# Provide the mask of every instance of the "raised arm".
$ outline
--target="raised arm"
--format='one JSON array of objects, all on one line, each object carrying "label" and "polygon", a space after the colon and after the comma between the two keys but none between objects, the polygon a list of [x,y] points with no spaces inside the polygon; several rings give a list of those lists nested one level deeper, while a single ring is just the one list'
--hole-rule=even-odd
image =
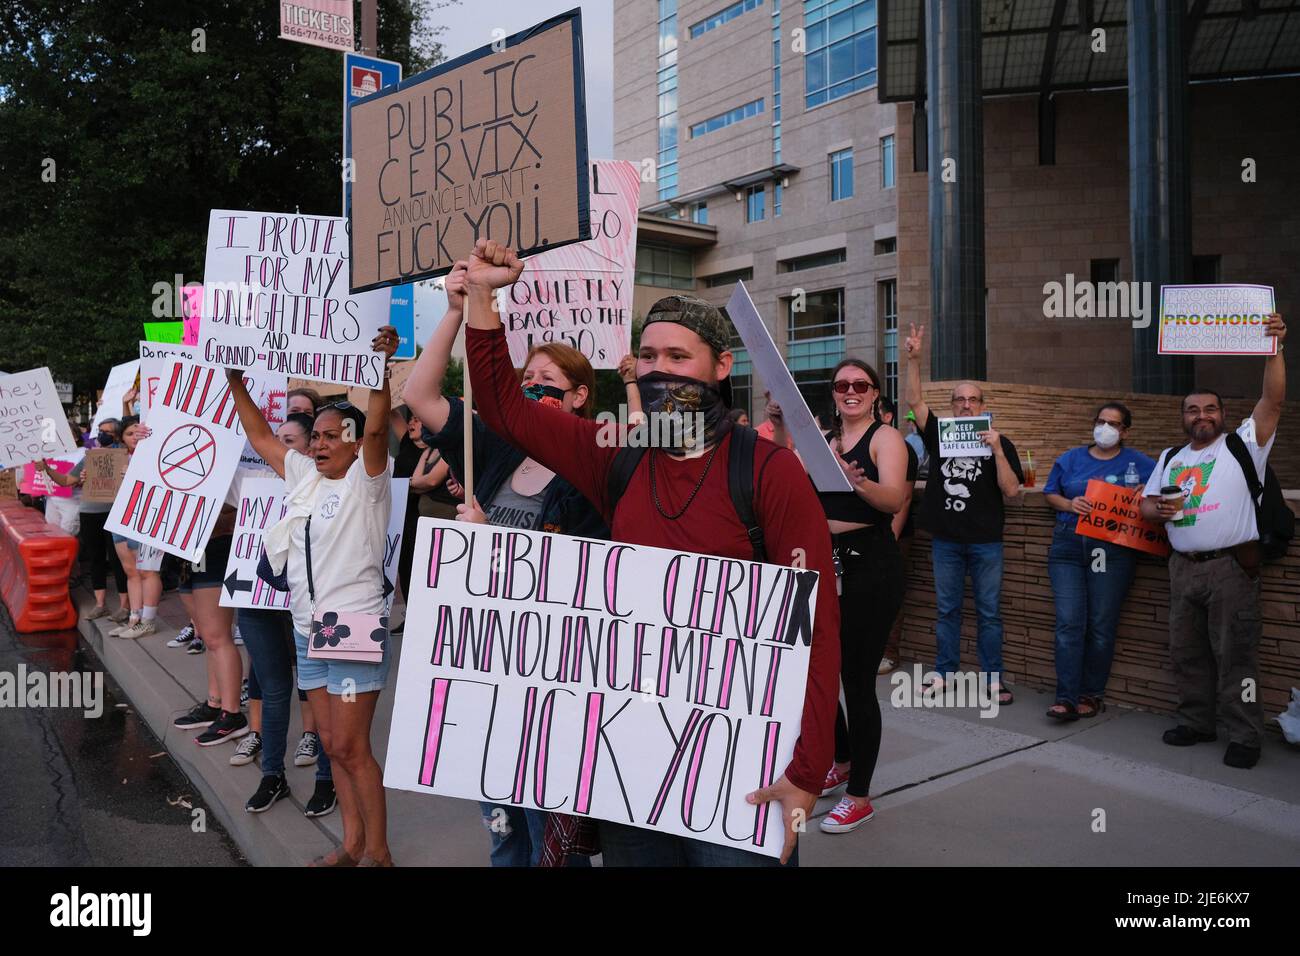
[{"label": "raised arm", "polygon": [[454,343],[463,319],[467,262],[458,261],[446,278],[445,284],[448,301],[448,310],[430,338],[409,375],[404,393],[404,401],[430,431],[436,433],[445,426],[450,407],[442,392],[443,381]]},{"label": "raised arm", "polygon": [[283,479],[286,448],[277,438],[246,389],[243,379],[243,373],[241,369],[227,368],[226,373],[232,398],[247,440],[262,459],[266,461],[279,476]]},{"label": "raised arm", "polygon": [[[389,369],[386,365],[381,389],[370,389],[361,453],[367,475],[377,477],[388,468],[391,400],[389,381]],[[398,345],[398,338],[395,328],[390,325],[383,325],[372,343],[373,349],[384,354],[386,363],[390,360]]]},{"label": "raised arm", "polygon": [[1268,317],[1266,334],[1278,340],[1277,353],[1266,360],[1262,394],[1253,412],[1257,444],[1262,447],[1272,438],[1279,422],[1286,391],[1285,361],[1283,351],[1283,344],[1287,330],[1280,314],[1274,313]]},{"label": "raised arm", "polygon": [[920,363],[923,350],[925,326],[911,325],[909,334],[904,341],[904,348],[906,355],[906,400],[910,408],[915,413],[918,431],[924,432],[931,412],[923,398],[921,383]]}]

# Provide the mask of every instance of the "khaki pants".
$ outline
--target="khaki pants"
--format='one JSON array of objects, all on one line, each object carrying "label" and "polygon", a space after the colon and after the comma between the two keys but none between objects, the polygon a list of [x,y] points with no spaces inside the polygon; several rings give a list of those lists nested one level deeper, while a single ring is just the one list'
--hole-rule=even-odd
[{"label": "khaki pants", "polygon": [[1201,562],[1193,562],[1174,551],[1170,557],[1170,653],[1180,701],[1176,713],[1179,723],[1202,733],[1216,733],[1216,703],[1230,741],[1254,748],[1260,747],[1264,730],[1262,705],[1258,702],[1257,651],[1262,632],[1259,579],[1250,577],[1233,556],[1224,556]]}]

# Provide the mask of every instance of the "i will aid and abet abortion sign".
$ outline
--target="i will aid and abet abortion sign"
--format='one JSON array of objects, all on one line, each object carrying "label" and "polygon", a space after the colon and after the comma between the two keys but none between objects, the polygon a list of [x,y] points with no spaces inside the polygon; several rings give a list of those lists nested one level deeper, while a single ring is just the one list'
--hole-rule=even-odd
[{"label": "i will aid and abet abortion sign", "polygon": [[420,520],[384,780],[389,787],[611,820],[779,857],[784,839],[780,805],[749,806],[744,797],[782,775],[799,736],[815,608],[817,572],[633,545],[427,519]]}]

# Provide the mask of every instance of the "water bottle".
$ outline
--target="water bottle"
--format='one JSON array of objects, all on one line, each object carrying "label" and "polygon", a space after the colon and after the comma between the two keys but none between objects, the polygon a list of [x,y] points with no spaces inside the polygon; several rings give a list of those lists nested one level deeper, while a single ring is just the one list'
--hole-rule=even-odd
[{"label": "water bottle", "polygon": [[1129,489],[1136,489],[1141,483],[1136,466],[1136,463],[1131,461],[1128,465],[1124,478],[1124,485]]}]

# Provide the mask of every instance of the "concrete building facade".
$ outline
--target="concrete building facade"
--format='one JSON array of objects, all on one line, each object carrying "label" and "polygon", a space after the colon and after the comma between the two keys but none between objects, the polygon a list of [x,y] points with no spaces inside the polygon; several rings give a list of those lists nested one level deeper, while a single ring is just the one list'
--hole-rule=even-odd
[{"label": "concrete building facade", "polygon": [[[721,307],[742,279],[814,411],[829,410],[828,371],[846,354],[865,358],[887,377],[896,366],[896,107],[876,102],[876,0],[615,0],[615,152],[654,173],[642,177],[636,310],[641,316],[657,296],[688,290]],[[746,352],[739,351],[735,375],[738,404],[761,413],[763,399],[750,385]]]}]

